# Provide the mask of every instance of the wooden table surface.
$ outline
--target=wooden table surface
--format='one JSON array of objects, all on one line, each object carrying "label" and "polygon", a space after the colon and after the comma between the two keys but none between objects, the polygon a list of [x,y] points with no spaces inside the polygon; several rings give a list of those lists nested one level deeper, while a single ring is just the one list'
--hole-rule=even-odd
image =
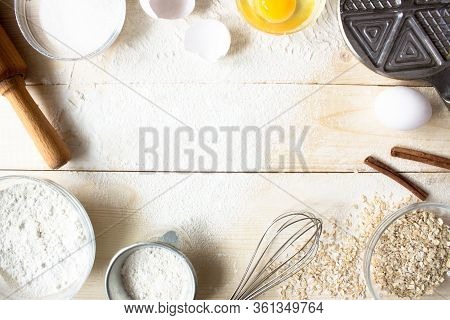
[{"label": "wooden table surface", "polygon": [[[132,243],[153,238],[165,230],[178,230],[199,275],[199,298],[228,298],[236,285],[255,243],[268,223],[276,216],[289,210],[311,207],[325,217],[342,219],[362,194],[393,193],[399,196],[408,194],[403,189],[363,165],[362,160],[370,154],[385,159],[430,191],[432,200],[449,202],[450,173],[432,167],[388,158],[390,149],[394,145],[408,146],[450,156],[450,114],[434,89],[421,82],[392,80],[375,74],[359,63],[347,48],[340,34],[337,18],[337,0],[329,0],[322,15],[313,27],[291,36],[275,37],[251,29],[240,17],[232,0],[199,0],[194,14],[186,19],[175,21],[155,21],[144,15],[137,0],[127,0],[127,19],[123,31],[114,45],[104,53],[88,61],[70,62],[51,61],[34,51],[25,41],[19,31],[11,8],[12,0],[0,0],[0,20],[29,65],[27,83],[32,94],[73,151],[73,160],[59,171],[50,171],[46,167],[7,101],[0,97],[0,175],[30,175],[54,180],[73,192],[88,210],[97,236],[97,257],[92,274],[76,298],[105,299],[104,275],[108,262],[117,250]],[[205,127],[278,125],[287,130],[292,126],[307,129],[301,152],[304,159],[287,164],[279,162],[280,156],[290,157],[289,144],[280,143],[273,148],[272,156],[259,172],[248,172],[231,160],[249,156],[236,147],[228,157],[222,140],[217,145],[219,152],[217,173],[203,172],[196,166],[190,173],[170,165],[159,172],[144,172],[139,165],[139,128],[152,127],[162,134],[165,127],[174,129],[184,124],[196,129]],[[432,101],[434,116],[425,127],[409,132],[396,132],[384,129],[373,118],[371,104],[376,95],[388,86],[409,85],[424,93]],[[212,65],[183,50],[183,34],[191,22],[200,18],[220,19],[230,28],[233,40],[230,56]]]}]

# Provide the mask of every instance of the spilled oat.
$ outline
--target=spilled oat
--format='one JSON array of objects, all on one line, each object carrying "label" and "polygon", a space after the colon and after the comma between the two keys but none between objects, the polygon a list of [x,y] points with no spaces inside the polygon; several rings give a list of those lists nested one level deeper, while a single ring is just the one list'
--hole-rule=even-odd
[{"label": "spilled oat", "polygon": [[362,267],[364,251],[368,240],[385,216],[413,202],[413,198],[409,196],[399,201],[394,200],[392,195],[386,196],[376,195],[369,199],[364,195],[360,204],[354,206],[353,210],[348,215],[343,224],[338,224],[336,220],[327,220],[324,224],[324,230],[321,240],[319,249],[315,259],[300,272],[282,286],[280,290],[280,298],[285,299],[310,299],[321,297],[344,299],[363,299],[367,296]]}]

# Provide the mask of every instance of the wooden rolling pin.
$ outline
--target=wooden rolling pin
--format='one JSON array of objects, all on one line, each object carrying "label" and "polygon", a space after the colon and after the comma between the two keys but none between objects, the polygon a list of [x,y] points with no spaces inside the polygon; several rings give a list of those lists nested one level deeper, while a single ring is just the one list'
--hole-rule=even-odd
[{"label": "wooden rolling pin", "polygon": [[22,122],[42,156],[51,169],[55,169],[59,168],[68,162],[71,157],[70,151],[60,136],[44,115],[28,92],[26,88],[24,79],[27,72],[27,68],[26,64],[11,41],[4,29],[0,26],[0,94],[9,100],[18,116]]}]

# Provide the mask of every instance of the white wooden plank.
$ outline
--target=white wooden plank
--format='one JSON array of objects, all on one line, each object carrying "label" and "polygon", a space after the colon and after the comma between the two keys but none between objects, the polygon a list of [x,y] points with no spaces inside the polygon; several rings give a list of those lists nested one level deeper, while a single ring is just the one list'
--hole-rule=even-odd
[{"label": "white wooden plank", "polygon": [[[290,126],[295,126],[298,138],[305,127],[309,128],[304,143],[300,146],[305,165],[300,158],[288,159],[296,153],[288,146],[299,139],[286,139],[280,144],[275,137],[269,161],[265,163],[266,154],[257,156],[250,140],[249,147],[243,151],[241,133],[235,133],[233,147],[229,153],[225,131],[218,132],[218,144],[210,144],[218,155],[218,171],[252,171],[255,158],[261,160],[261,170],[276,171],[313,171],[318,172],[367,170],[362,162],[365,157],[372,154],[388,160],[390,148],[395,145],[404,145],[450,156],[450,114],[432,88],[421,89],[430,99],[434,107],[434,117],[426,127],[410,132],[394,132],[383,128],[374,120],[371,103],[383,87],[330,86],[206,84],[163,84],[159,85],[134,85],[129,88],[119,85],[77,86],[40,86],[32,87],[32,93],[55,125],[63,134],[74,154],[74,160],[64,169],[83,170],[139,170],[139,129],[144,126],[156,129],[161,138],[158,154],[162,159],[164,155],[163,143],[171,147],[168,160],[169,166],[154,166],[148,157],[144,169],[161,171],[200,170],[198,158],[205,155],[197,140],[191,143],[182,143],[183,148],[195,150],[195,166],[188,166],[188,156],[182,156],[178,167],[174,161],[174,142],[163,138],[164,128],[168,127],[172,132],[182,124],[158,108],[162,109],[193,128],[196,138],[201,127],[210,126],[219,131],[223,126],[236,126],[242,128],[250,126],[261,126],[274,119],[270,124],[281,126],[288,137]],[[0,101],[0,135],[5,138],[0,140],[0,169],[46,169],[11,108],[5,100]],[[425,170],[435,172],[436,168],[401,160],[391,161],[401,171]],[[286,110],[309,95],[310,97],[283,114]],[[241,159],[247,159],[247,166],[242,165]],[[285,157],[286,161],[280,161],[280,157]],[[146,146],[152,143],[147,139]]]},{"label": "white wooden plank", "polygon": [[[75,63],[50,61],[36,53],[24,40],[19,32],[11,9],[5,3],[0,4],[0,19],[7,29],[23,54],[30,67],[28,82],[36,84],[116,83],[120,80],[127,83],[178,83],[207,82],[234,83],[289,83],[320,84],[332,82],[338,84],[375,84],[384,85],[402,83],[376,75],[357,62],[346,46],[340,32],[337,17],[337,0],[329,0],[322,15],[314,26],[294,35],[279,37],[264,34],[251,28],[240,16],[233,0],[221,0],[212,2],[208,0],[197,1],[197,9],[191,17],[176,21],[157,21],[150,18],[142,11],[137,0],[127,1],[127,19],[124,29],[117,42],[106,52],[90,62],[83,61]],[[233,39],[232,49],[229,56],[215,64],[207,63],[184,50],[183,45],[184,34],[190,23],[201,18],[212,18],[221,20],[230,28]],[[10,7],[13,1],[8,0]],[[414,82],[403,82],[410,84]]]},{"label": "white wooden plank", "polygon": [[[168,230],[176,230],[183,240],[181,246],[191,258],[199,276],[199,298],[209,299],[215,298],[228,299],[236,286],[252,251],[263,231],[275,217],[287,211],[301,209],[310,206],[316,210],[327,224],[330,218],[336,218],[339,224],[354,210],[353,205],[360,202],[362,195],[372,196],[376,193],[387,196],[393,193],[393,199],[402,198],[408,194],[404,189],[379,174],[265,174],[266,178],[276,183],[278,187],[256,174],[195,174],[190,177],[184,174],[93,173],[42,172],[33,175],[54,180],[73,192],[85,206],[92,220],[97,237],[97,256],[93,272],[77,297],[89,299],[104,299],[105,295],[103,280],[107,265],[116,251],[132,243],[151,239]],[[448,186],[450,182],[450,174],[411,174],[411,178],[419,182],[430,192],[432,201],[449,202]],[[27,172],[3,172],[0,174],[30,174]],[[274,291],[270,296],[278,297]],[[285,189],[289,194],[280,189]]]}]

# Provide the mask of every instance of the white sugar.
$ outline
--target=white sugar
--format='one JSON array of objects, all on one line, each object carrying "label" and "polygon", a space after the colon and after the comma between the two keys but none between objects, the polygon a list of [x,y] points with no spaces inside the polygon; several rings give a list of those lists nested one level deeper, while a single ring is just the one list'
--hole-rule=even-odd
[{"label": "white sugar", "polygon": [[60,51],[69,52],[71,56],[79,55],[83,56],[91,54],[108,42],[110,38],[116,30],[118,22],[122,14],[123,2],[119,0],[35,0],[39,16],[39,23],[41,28],[47,39],[47,45],[57,49]]}]

